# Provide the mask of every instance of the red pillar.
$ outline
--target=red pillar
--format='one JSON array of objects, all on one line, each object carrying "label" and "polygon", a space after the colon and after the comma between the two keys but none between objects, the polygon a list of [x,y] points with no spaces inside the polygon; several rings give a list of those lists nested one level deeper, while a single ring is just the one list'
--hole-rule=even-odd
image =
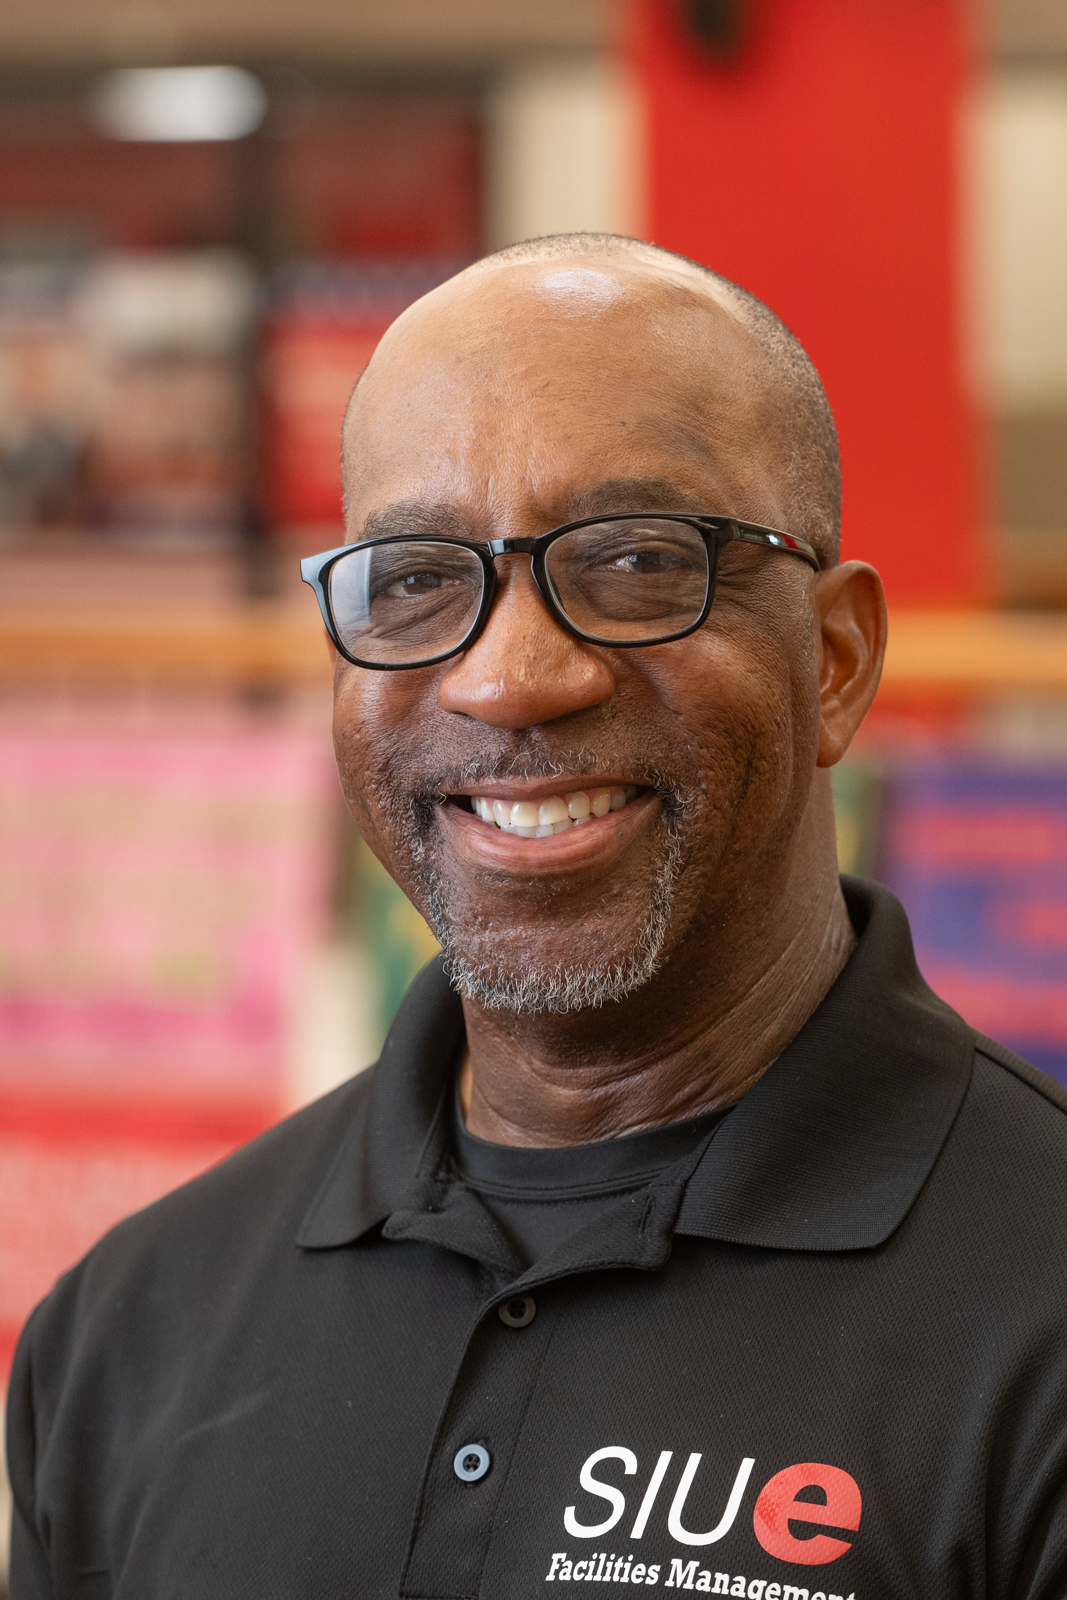
[{"label": "red pillar", "polygon": [[874,561],[897,605],[968,605],[988,599],[975,424],[962,377],[959,250],[959,110],[973,65],[964,0],[750,0],[748,32],[737,55],[727,61],[704,52],[685,29],[681,0],[631,0],[626,47],[646,104],[649,238],[714,267],[766,300],[802,340],[821,371],[840,428],[845,478],[844,553]]}]

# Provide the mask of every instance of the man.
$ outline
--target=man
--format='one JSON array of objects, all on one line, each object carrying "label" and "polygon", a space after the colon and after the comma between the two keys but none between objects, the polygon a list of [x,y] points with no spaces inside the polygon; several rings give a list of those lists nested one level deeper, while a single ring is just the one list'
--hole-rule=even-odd
[{"label": "man", "polygon": [[[968,1028],[919,978],[902,909],[883,889],[837,878],[829,777],[875,695],[886,625],[877,575],[837,556],[838,478],[832,419],[811,363],[766,307],[703,269],[635,241],[581,235],[515,247],[468,270],[406,312],[387,334],[353,396],[343,441],[350,545],[307,562],[337,651],[335,740],[345,796],[367,841],[430,921],[445,950],[406,998],[378,1065],[109,1235],[34,1314],[21,1345],[10,1408],[15,1495],[14,1598],[526,1597],[579,1581],[792,1600],[1061,1600],[1067,1593],[1067,1347],[1063,1326],[1067,1122],[1056,1086]],[[902,509],[900,535],[921,563],[923,541]]]}]

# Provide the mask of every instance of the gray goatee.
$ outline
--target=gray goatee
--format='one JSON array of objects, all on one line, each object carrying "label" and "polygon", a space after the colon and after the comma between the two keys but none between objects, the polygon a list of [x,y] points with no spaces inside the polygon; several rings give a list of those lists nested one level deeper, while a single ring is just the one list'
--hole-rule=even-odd
[{"label": "gray goatee", "polygon": [[528,1016],[543,1013],[566,1014],[623,1000],[649,982],[661,965],[684,853],[680,826],[684,799],[678,788],[656,785],[662,804],[662,844],[659,861],[652,877],[646,913],[624,948],[607,951],[602,961],[582,960],[539,967],[525,961],[521,973],[477,961],[463,948],[462,921],[451,908],[449,891],[426,849],[427,837],[435,825],[434,806],[417,800],[411,808],[419,843],[414,864],[422,886],[424,907],[429,925],[442,947],[446,973],[462,995],[488,1008]]}]

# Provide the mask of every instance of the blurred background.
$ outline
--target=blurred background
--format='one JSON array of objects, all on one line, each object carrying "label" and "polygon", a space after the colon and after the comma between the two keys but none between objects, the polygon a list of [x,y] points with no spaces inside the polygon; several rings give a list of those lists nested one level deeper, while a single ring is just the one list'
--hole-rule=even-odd
[{"label": "blurred background", "polygon": [[846,553],[878,564],[890,593],[892,636],[884,686],[863,737],[836,775],[841,864],[887,881],[907,904],[926,976],[968,1018],[1067,1083],[1067,16],[1062,0],[375,0],[10,0],[0,13],[0,1377],[29,1308],[106,1227],[372,1060],[405,984],[436,946],[419,918],[368,856],[341,813],[329,742],[329,672],[312,596],[297,583],[296,558],[341,541],[338,430],[347,394],[384,328],[406,304],[488,248],[531,235],[585,228],[640,234],[710,264],[766,298],[804,341],[822,371],[843,437]]}]

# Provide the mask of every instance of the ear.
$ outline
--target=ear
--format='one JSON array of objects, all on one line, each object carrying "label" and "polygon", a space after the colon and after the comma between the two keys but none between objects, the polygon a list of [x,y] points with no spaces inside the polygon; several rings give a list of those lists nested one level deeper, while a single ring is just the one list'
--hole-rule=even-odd
[{"label": "ear", "polygon": [[820,678],[821,721],[817,765],[830,768],[843,757],[874,698],[881,674],[887,634],[887,617],[883,587],[878,573],[866,563],[851,560],[819,573],[815,589],[815,618]]}]

